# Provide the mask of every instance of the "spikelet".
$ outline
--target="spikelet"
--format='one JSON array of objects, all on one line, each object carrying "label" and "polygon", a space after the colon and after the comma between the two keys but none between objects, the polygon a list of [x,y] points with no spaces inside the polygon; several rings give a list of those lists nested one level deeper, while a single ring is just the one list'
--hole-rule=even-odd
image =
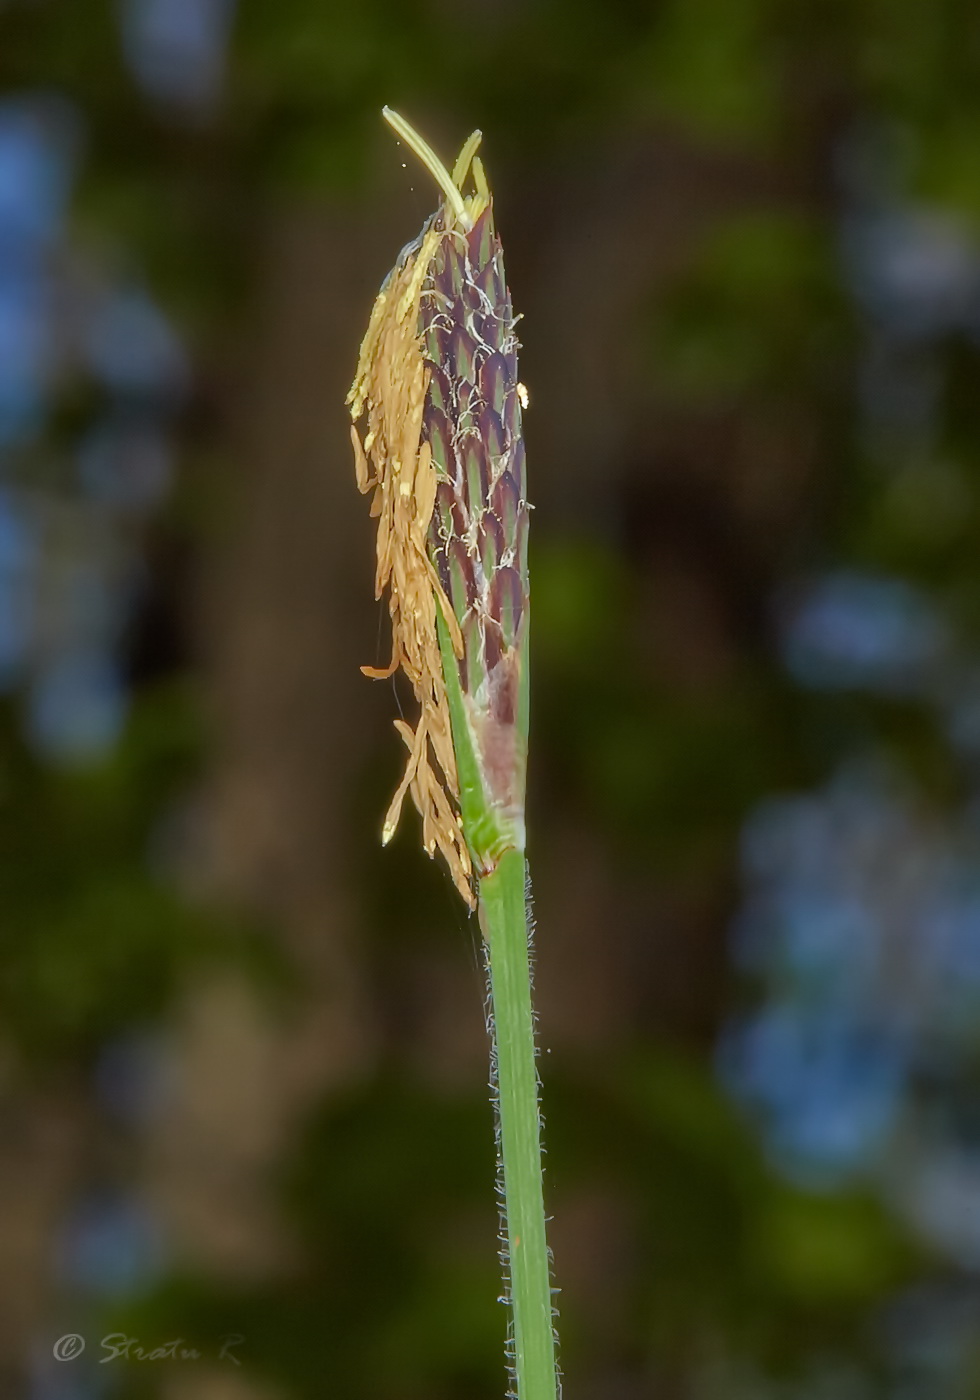
[{"label": "spikelet", "polygon": [[[518,716],[527,621],[526,547],[527,521],[520,414],[526,395],[516,379],[516,336],[487,182],[475,154],[481,133],[469,137],[451,174],[403,119],[385,109],[386,118],[434,174],[446,198],[415,241],[406,247],[377,295],[348,401],[358,488],[372,493],[371,514],[378,519],[376,597],[387,591],[392,628],[392,658],[387,668],[361,667],[367,675],[380,678],[404,670],[421,710],[417,725],[394,722],[408,750],[407,766],[384,819],[382,841],[387,844],[396,828],[407,792],[422,816],[424,849],[441,853],[464,900],[475,907],[474,875],[488,872],[504,849],[522,845],[527,716]],[[461,694],[464,727],[472,747],[491,837],[481,845],[473,829],[464,832],[447,675]],[[458,679],[443,670],[436,612],[442,616],[458,666]],[[475,191],[465,198],[460,189],[472,169]],[[356,424],[367,417],[363,440]]]}]

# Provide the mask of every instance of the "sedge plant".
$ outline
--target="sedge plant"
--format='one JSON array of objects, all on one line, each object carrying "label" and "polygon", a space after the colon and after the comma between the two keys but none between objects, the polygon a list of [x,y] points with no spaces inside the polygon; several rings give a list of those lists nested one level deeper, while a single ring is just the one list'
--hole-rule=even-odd
[{"label": "sedge plant", "polygon": [[361,668],[373,678],[405,673],[420,709],[416,723],[394,721],[409,753],[403,775],[383,821],[382,842],[392,839],[407,794],[421,815],[423,849],[431,856],[440,853],[465,904],[478,912],[488,972],[506,1294],[512,1310],[508,1352],[517,1400],[555,1400],[558,1392],[550,1269],[543,1199],[538,1088],[531,989],[524,808],[528,729],[528,521],[522,415],[528,397],[517,375],[518,340],[490,191],[477,151],[482,135],[474,131],[450,172],[404,119],[386,108],[383,114],[398,136],[419,157],[442,191],[442,202],[413,242],[403,249],[376,299],[348,400],[358,487],[370,500],[377,527],[376,597],[387,594],[394,642],[389,666]]}]

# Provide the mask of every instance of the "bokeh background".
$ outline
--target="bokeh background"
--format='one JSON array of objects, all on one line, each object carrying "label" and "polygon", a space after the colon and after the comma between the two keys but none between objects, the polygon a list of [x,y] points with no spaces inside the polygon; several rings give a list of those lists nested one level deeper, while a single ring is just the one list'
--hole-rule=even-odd
[{"label": "bokeh background", "polygon": [[[343,401],[376,287],[434,204],[434,189],[379,120],[383,102],[402,110],[448,158],[479,124],[522,328],[533,524],[534,681],[530,821],[550,1209],[569,1400],[972,1400],[980,1384],[980,10],[966,1],[660,0],[358,0],[2,0],[0,16],[0,1393],[9,1400],[489,1400],[505,1390],[479,934],[442,871],[422,857],[413,815],[385,852],[377,832],[402,760],[391,720],[407,697],[357,670],[387,655],[386,610],[372,599],[373,530],[354,484]],[[110,1361],[99,1339],[118,1330],[151,1349],[179,1336],[200,1358]],[[89,1344],[75,1361],[55,1360],[54,1341],[75,1332]]]}]

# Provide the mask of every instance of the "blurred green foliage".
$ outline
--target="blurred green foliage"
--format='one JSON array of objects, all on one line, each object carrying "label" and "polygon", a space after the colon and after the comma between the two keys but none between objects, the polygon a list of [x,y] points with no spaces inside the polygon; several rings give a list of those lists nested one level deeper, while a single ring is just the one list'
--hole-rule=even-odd
[{"label": "blurred green foliage", "polygon": [[4,849],[0,885],[7,930],[0,967],[0,1015],[8,1039],[46,1071],[85,1068],[112,1038],[159,1021],[188,977],[233,959],[268,988],[288,986],[289,977],[272,944],[247,921],[213,907],[198,907],[175,887],[174,873],[190,814],[183,806],[200,763],[201,738],[190,695],[185,685],[166,685],[140,698],[120,741],[105,759],[64,766],[52,765],[24,746],[18,714],[5,706],[3,760],[0,793],[0,840]]}]

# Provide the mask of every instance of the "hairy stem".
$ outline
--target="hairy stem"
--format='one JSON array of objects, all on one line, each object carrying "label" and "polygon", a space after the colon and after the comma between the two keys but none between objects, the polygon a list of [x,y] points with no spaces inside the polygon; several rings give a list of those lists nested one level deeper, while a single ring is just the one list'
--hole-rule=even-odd
[{"label": "hairy stem", "polygon": [[517,1400],[555,1400],[557,1388],[550,1273],[543,1198],[541,1147],[525,888],[524,853],[512,849],[502,856],[493,873],[480,879],[480,919],[486,943],[492,1005],[503,1194],[513,1326],[515,1376]]}]

